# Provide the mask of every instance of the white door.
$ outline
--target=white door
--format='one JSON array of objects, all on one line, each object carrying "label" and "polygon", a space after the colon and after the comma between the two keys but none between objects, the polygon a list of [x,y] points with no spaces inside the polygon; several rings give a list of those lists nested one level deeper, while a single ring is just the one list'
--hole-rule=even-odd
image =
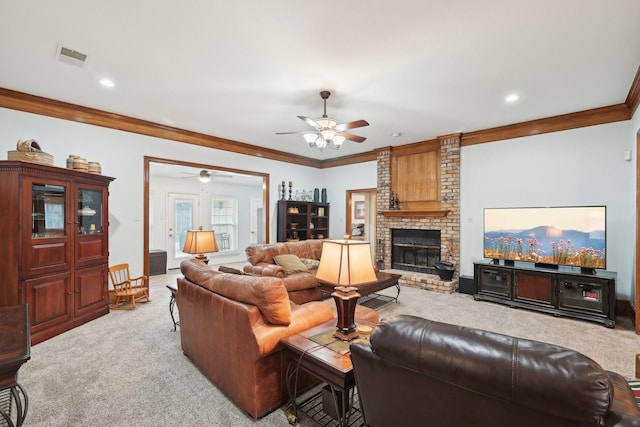
[{"label": "white door", "polygon": [[187,230],[194,229],[194,224],[200,224],[200,198],[198,194],[173,193],[168,193],[167,206],[167,233],[168,237],[167,248],[167,268],[172,269],[179,268],[180,263],[183,259],[195,256],[182,252]]},{"label": "white door", "polygon": [[263,203],[262,199],[252,198],[250,202],[250,244],[260,244],[264,243],[264,228],[263,224],[264,220],[263,213]]}]

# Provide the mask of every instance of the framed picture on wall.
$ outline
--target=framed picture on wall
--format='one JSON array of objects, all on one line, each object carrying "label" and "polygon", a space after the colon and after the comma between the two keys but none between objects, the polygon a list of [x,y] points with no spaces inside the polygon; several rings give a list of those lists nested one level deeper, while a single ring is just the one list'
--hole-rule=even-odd
[{"label": "framed picture on wall", "polygon": [[365,203],[364,201],[354,202],[354,208],[355,206],[354,213],[354,218],[357,219],[364,219],[365,217]]}]

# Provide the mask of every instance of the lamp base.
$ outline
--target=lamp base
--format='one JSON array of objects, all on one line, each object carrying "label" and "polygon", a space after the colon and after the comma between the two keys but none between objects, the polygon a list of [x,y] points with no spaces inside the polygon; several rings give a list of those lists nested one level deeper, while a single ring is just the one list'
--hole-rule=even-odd
[{"label": "lamp base", "polygon": [[332,294],[331,294],[336,304],[338,319],[336,330],[333,335],[335,337],[345,342],[357,338],[359,335],[356,329],[355,320],[355,311],[358,299],[361,295],[357,292],[357,288],[353,287],[337,286]]},{"label": "lamp base", "polygon": [[208,264],[209,260],[204,254],[201,254],[197,256],[196,255],[195,259],[201,261],[205,264]]},{"label": "lamp base", "polygon": [[337,330],[334,332],[333,337],[340,339],[342,341],[347,342],[360,337],[358,333],[355,329],[351,331],[346,332],[346,333],[341,330],[338,327]]}]

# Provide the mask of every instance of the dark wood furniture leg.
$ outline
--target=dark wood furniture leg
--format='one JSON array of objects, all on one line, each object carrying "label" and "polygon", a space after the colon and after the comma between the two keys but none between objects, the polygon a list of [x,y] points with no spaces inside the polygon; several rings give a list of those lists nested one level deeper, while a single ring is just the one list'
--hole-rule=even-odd
[{"label": "dark wood furniture leg", "polygon": [[177,326],[179,326],[179,321],[176,321],[174,316],[175,300],[175,295],[178,289],[176,284],[170,284],[165,286],[171,291],[171,295],[169,305],[170,314],[172,319],[173,325],[173,332],[177,331]]}]

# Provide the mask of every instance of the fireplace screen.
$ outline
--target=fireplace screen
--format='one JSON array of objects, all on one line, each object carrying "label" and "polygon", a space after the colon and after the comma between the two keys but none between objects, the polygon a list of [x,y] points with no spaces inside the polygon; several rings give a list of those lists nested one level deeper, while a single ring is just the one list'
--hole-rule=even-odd
[{"label": "fireplace screen", "polygon": [[392,256],[391,260],[393,269],[433,274],[437,274],[435,267],[440,261],[441,241],[440,230],[393,229],[392,230]]}]

